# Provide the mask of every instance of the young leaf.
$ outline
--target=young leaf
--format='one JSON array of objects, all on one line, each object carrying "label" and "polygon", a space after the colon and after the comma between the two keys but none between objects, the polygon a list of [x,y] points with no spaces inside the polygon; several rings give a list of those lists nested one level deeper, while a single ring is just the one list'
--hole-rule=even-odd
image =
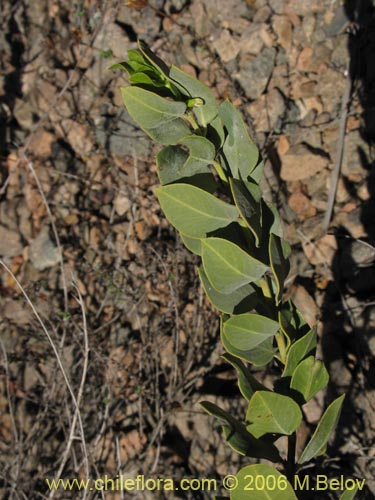
[{"label": "young leaf", "polygon": [[298,365],[293,374],[290,387],[296,390],[302,394],[306,402],[313,398],[314,395],[320,390],[327,386],[329,379],[329,375],[324,365],[324,363],[318,360],[316,362],[314,356],[309,356],[309,357],[301,361]]},{"label": "young leaf", "polygon": [[[256,464],[243,467],[236,475],[239,484],[230,492],[230,500],[298,500],[294,492],[292,485],[287,481],[286,477],[273,467],[267,464]],[[260,480],[264,477],[264,481]]]},{"label": "young leaf", "polygon": [[241,216],[254,235],[257,247],[259,247],[261,236],[262,238],[262,215],[260,199],[261,199],[261,192],[258,185],[232,178],[230,178],[230,186],[234,201],[239,211]]},{"label": "young leaf", "polygon": [[276,294],[276,303],[279,304],[282,298],[284,283],[290,269],[290,265],[289,263],[288,256],[290,253],[290,247],[288,243],[271,233],[269,241],[269,253],[271,268],[275,277],[277,293]]},{"label": "young leaf", "polygon": [[206,401],[200,403],[200,404],[206,412],[224,421],[225,422],[224,429],[225,435],[228,442],[233,449],[242,455],[257,458],[264,458],[274,462],[280,461],[280,456],[278,450],[273,444],[264,442],[253,437],[246,429],[244,425],[229,414],[213,403]]},{"label": "young leaf", "polygon": [[205,127],[217,116],[219,107],[214,95],[208,87],[192,76],[184,72],[178,68],[172,65],[169,76],[172,83],[179,89],[181,93],[190,98],[201,98],[204,102],[203,106],[194,109],[194,113],[200,126]]},{"label": "young leaf", "polygon": [[258,163],[259,157],[259,153],[258,149],[250,138],[246,127],[238,110],[228,100],[220,105],[219,113],[228,134],[223,147],[223,152],[228,163],[231,171],[234,178],[246,180]]},{"label": "young leaf", "polygon": [[310,460],[321,453],[322,449],[324,449],[327,444],[329,438],[339,419],[342,405],[345,396],[344,394],[331,403],[324,413],[311,439],[303,451],[298,461],[300,465]]},{"label": "young leaf", "polygon": [[247,425],[246,427],[249,432],[257,438],[267,434],[275,433],[278,434],[289,435],[296,431],[302,420],[302,413],[300,408],[296,402],[289,397],[269,391],[256,391],[250,400],[246,416]]},{"label": "young leaf", "polygon": [[253,349],[269,338],[275,335],[279,328],[279,324],[276,322],[266,317],[252,313],[246,314],[234,315],[224,323],[223,327],[225,335],[231,345],[242,351],[248,351]]},{"label": "young leaf", "polygon": [[288,351],[287,355],[287,359],[284,370],[282,374],[283,377],[292,376],[296,368],[300,361],[304,359],[316,346],[317,342],[317,335],[315,327],[308,332],[308,333],[298,340],[293,343]]},{"label": "young leaf", "polygon": [[124,103],[130,115],[137,124],[142,128],[146,130],[153,129],[184,115],[186,110],[186,105],[182,102],[175,102],[159,96],[154,93],[138,87],[123,87],[121,90]]},{"label": "young leaf", "polygon": [[202,257],[204,269],[208,279],[214,288],[219,292],[228,294],[249,283],[260,279],[269,268],[265,265],[252,257],[238,246],[231,242],[221,238],[216,238],[212,237],[202,241]]},{"label": "young leaf", "polygon": [[250,310],[254,308],[258,300],[258,297],[253,287],[248,284],[241,287],[229,294],[224,294],[219,292],[213,288],[206,275],[203,266],[200,266],[198,270],[199,276],[206,294],[213,305],[216,308],[220,311],[229,314],[237,314],[245,310]]},{"label": "young leaf", "polygon": [[224,202],[203,190],[191,185],[180,183],[160,187],[156,189],[156,193],[163,211],[168,219],[174,227],[185,235],[194,238],[205,238],[208,233],[225,226],[238,218],[238,211],[234,206]]},{"label": "young leaf", "polygon": [[228,353],[226,353],[220,357],[231,363],[236,370],[238,375],[238,385],[241,393],[246,400],[249,401],[253,394],[257,391],[263,390],[263,391],[268,389],[260,383],[251,373],[249,368],[238,358]]}]

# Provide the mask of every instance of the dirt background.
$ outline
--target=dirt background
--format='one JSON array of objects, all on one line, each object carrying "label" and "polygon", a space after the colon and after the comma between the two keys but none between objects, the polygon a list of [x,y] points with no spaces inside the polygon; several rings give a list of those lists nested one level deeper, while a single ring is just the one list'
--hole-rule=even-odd
[{"label": "dirt background", "polygon": [[[213,312],[198,282],[195,257],[189,254],[161,213],[154,194],[157,179],[154,158],[155,148],[130,120],[122,106],[119,89],[125,82],[124,75],[107,69],[111,64],[125,59],[127,49],[135,48],[137,36],[145,40],[159,56],[208,83],[220,99],[229,98],[239,107],[266,161],[263,189],[266,197],[276,202],[285,223],[285,236],[293,246],[292,265],[286,288],[310,323],[319,320],[320,354],[332,374],[330,388],[306,407],[306,423],[299,436],[299,446],[306,442],[327,403],[338,394],[347,393],[341,421],[325,457],[304,472],[313,478],[318,473],[366,478],[367,490],[357,498],[375,498],[374,461],[375,248],[374,159],[372,146],[375,138],[375,26],[373,1],[305,0],[164,0],[105,1],[3,0],[0,5],[0,255],[2,263],[0,309],[0,497],[6,499],[83,498],[83,492],[49,491],[44,479],[122,476],[221,478],[249,462],[235,455],[222,440],[219,425],[202,412],[197,402],[210,399],[243,419],[244,410],[233,371],[221,361],[217,314]],[[137,493],[87,491],[86,499],[212,498],[208,492]],[[343,155],[332,220],[327,233],[323,228],[333,170],[339,154]],[[265,383],[272,384],[274,369],[256,372]],[[314,493],[311,498],[337,498],[334,493]]]}]

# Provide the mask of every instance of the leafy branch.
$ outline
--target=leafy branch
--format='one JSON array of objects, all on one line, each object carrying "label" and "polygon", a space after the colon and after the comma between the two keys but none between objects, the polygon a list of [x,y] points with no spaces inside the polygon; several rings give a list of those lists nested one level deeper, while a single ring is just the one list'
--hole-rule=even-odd
[{"label": "leafy branch", "polygon": [[[239,388],[249,407],[241,422],[211,402],[201,402],[203,409],[223,422],[223,433],[229,445],[241,455],[271,461],[283,472],[267,464],[248,465],[237,473],[238,486],[230,492],[230,500],[252,498],[246,489],[250,477],[258,475],[273,476],[278,487],[258,491],[256,498],[286,500],[297,499],[292,480],[301,465],[324,453],[330,436],[338,421],[344,396],[338,398],[326,409],[305,449],[296,458],[296,434],[303,421],[302,407],[328,384],[329,376],[324,364],[315,358],[317,341],[316,327],[310,328],[292,301],[283,299],[284,283],[289,271],[290,246],[283,238],[280,216],[274,206],[263,199],[259,184],[263,170],[263,163],[238,110],[227,100],[219,104],[210,89],[196,79],[174,66],[169,67],[141,41],[137,50],[129,50],[127,61],[111,66],[128,72],[130,85],[121,89],[124,103],[129,115],[154,141],[164,146],[156,157],[160,184],[156,191],[159,202],[167,218],[179,233],[186,247],[202,258],[198,273],[206,294],[213,305],[221,313],[221,340],[226,352],[224,359],[233,365],[237,372]],[[273,362],[279,368],[280,378],[271,391],[259,383],[251,373],[251,366],[261,367]],[[274,442],[281,436],[288,436],[288,457],[284,460]]]}]

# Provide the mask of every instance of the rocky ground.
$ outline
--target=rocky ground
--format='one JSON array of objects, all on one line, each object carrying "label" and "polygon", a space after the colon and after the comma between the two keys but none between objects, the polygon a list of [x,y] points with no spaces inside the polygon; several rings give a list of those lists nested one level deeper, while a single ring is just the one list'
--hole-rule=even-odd
[{"label": "rocky ground", "polygon": [[[243,462],[222,441],[219,426],[201,412],[198,402],[207,398],[240,415],[242,411],[232,370],[221,362],[217,317],[203,295],[195,269],[196,260],[185,249],[161,213],[153,192],[157,183],[153,149],[148,139],[136,128],[122,107],[119,88],[125,81],[123,75],[107,69],[111,64],[125,59],[127,50],[136,46],[137,36],[145,40],[158,55],[209,84],[220,99],[229,98],[239,107],[266,161],[264,194],[277,203],[285,222],[285,235],[294,248],[287,290],[310,323],[320,320],[321,352],[333,378],[329,390],[306,409],[307,423],[300,441],[306,440],[328,401],[337,394],[347,393],[343,415],[331,448],[314,471],[366,478],[367,490],[360,498],[375,498],[374,425],[375,284],[374,213],[375,66],[374,9],[372,1],[306,0],[147,0],[116,1],[18,0],[0,5],[0,253],[2,264],[0,314],[0,493],[4,499],[81,498],[77,492],[49,492],[44,479],[109,475],[216,478],[235,472]],[[325,229],[334,169],[343,153],[331,224]],[[134,498],[209,498],[208,493],[143,493]],[[87,498],[132,498],[132,494],[88,492]],[[267,382],[273,370],[257,374]]]}]

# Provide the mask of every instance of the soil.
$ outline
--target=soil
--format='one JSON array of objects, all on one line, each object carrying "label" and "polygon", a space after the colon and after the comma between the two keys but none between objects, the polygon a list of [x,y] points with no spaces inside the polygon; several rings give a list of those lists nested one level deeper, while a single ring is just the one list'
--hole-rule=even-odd
[{"label": "soil", "polygon": [[[160,57],[197,77],[211,87],[219,99],[230,98],[241,111],[265,160],[264,196],[277,204],[285,224],[285,236],[292,246],[291,269],[286,290],[311,324],[319,321],[319,352],[331,374],[330,388],[306,407],[306,423],[299,436],[299,448],[308,439],[328,402],[346,392],[341,420],[326,452],[306,474],[365,478],[366,487],[357,498],[375,499],[375,371],[375,202],[374,165],[375,117],[375,8],[372,1],[304,0],[143,0],[117,1],[6,0],[0,4],[0,255],[2,265],[0,307],[0,497],[5,499],[78,498],[115,500],[125,498],[212,498],[212,491],[141,491],[136,494],[118,491],[49,491],[46,478],[137,478],[212,478],[218,480],[217,494],[226,495],[220,481],[250,461],[232,452],[222,437],[220,426],[200,409],[199,400],[213,401],[242,419],[245,410],[232,369],[220,359],[219,320],[204,295],[196,271],[197,259],[188,252],[162,214],[153,191],[157,184],[154,145],[132,122],[121,104],[120,87],[127,83],[123,74],[108,69],[111,64],[126,59],[127,50],[135,48],[137,38],[143,38]],[[334,166],[343,153],[333,212],[327,232],[324,227]],[[272,366],[255,374],[264,383],[271,384],[276,370]],[[302,498],[338,498],[337,492],[304,493]]]}]

